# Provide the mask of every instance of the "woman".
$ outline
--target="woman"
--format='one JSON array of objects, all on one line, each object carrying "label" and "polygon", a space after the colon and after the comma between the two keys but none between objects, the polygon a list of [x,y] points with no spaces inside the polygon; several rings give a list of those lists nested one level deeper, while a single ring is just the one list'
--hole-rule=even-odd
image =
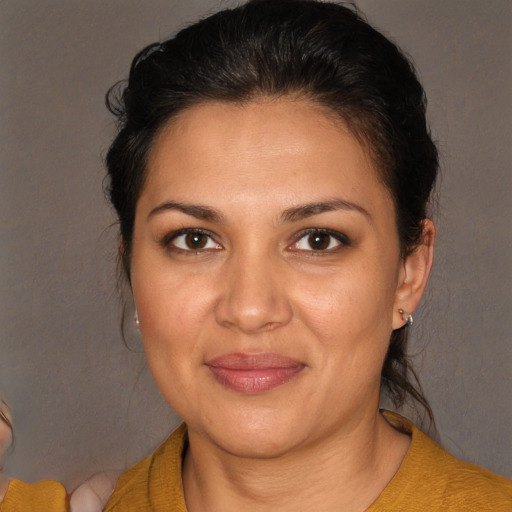
[{"label": "woman", "polygon": [[435,230],[426,210],[437,171],[437,153],[426,126],[424,93],[410,64],[393,44],[365,23],[353,10],[330,3],[269,0],[249,3],[237,9],[222,11],[180,32],[174,39],[148,47],[135,58],[119,103],[110,95],[110,107],[119,118],[119,132],[107,155],[111,199],[120,220],[122,259],[137,307],[136,318],[152,373],[163,395],[185,422],[155,453],[122,476],[105,510],[112,511],[316,510],[321,511],[448,510],[509,511],[512,507],[512,482],[452,458],[405,419],[378,411],[381,387],[399,407],[409,395],[430,411],[406,359],[406,339],[432,265]]},{"label": "woman", "polygon": [[405,351],[407,332],[424,289],[432,263],[435,229],[426,212],[438,165],[437,153],[426,126],[424,93],[411,66],[395,46],[368,25],[352,10],[338,5],[296,1],[254,1],[236,9],[220,12],[180,32],[175,38],[146,48],[133,61],[128,82],[118,103],[111,94],[110,109],[119,117],[119,133],[107,155],[111,199],[120,220],[122,260],[133,292],[139,325],[150,369],[162,394],[186,423],[155,454],[122,476],[106,510],[186,510],[275,510],[511,510],[512,483],[454,459],[402,418],[378,412],[381,386],[399,407],[408,395],[430,409],[420,390],[413,386]]}]

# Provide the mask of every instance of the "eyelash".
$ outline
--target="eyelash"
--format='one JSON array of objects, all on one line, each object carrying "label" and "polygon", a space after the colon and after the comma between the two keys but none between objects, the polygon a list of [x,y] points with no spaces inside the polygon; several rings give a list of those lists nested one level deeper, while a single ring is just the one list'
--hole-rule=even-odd
[{"label": "eyelash", "polygon": [[[344,234],[334,230],[322,228],[309,228],[297,233],[294,237],[295,241],[287,247],[296,247],[301,240],[312,235],[324,235],[331,238],[326,249],[296,249],[298,252],[318,255],[327,254],[335,252],[341,247],[346,247],[351,245],[351,240]],[[197,228],[184,228],[172,232],[164,236],[160,241],[160,245],[166,249],[190,255],[196,255],[200,253],[212,250],[212,248],[200,248],[195,250],[191,248],[185,249],[178,247],[174,243],[180,236],[198,235],[207,237],[218,246],[214,250],[221,250],[221,245],[217,242],[210,231]],[[340,243],[334,247],[329,248],[333,239]]]},{"label": "eyelash", "polygon": [[[310,237],[312,235],[325,235],[339,242],[339,244],[333,248],[320,249],[316,250],[312,248],[310,249],[297,249],[298,251],[313,254],[316,256],[333,253],[342,247],[347,247],[351,245],[351,241],[347,235],[338,231],[324,228],[309,228],[299,232],[296,236],[296,241],[291,245],[296,247],[298,243],[306,237]],[[333,241],[329,241],[329,245]]]},{"label": "eyelash", "polygon": [[174,243],[180,236],[198,235],[207,237],[217,245],[220,246],[215,240],[211,232],[197,228],[184,228],[172,232],[164,236],[160,241],[160,245],[165,249],[191,255],[196,255],[202,252],[208,251],[209,249],[200,248],[195,250],[191,248],[185,249],[178,247]]}]

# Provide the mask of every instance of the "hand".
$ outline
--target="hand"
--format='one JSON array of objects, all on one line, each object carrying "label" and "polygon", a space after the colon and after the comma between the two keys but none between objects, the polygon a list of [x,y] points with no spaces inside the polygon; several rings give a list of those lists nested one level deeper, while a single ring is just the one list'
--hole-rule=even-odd
[{"label": "hand", "polygon": [[72,492],[70,500],[70,512],[102,512],[109,498],[113,491],[118,478],[122,472],[111,471],[109,472],[102,472],[92,476]]}]

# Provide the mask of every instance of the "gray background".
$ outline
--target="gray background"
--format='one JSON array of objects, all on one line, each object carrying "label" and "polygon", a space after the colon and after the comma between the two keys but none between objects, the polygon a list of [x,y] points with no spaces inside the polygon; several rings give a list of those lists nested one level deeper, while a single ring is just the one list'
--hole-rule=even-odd
[{"label": "gray background", "polygon": [[[108,87],[126,75],[132,56],[144,45],[164,37],[198,15],[233,2],[190,0],[1,0],[0,5],[0,335],[0,388],[13,408],[17,443],[6,468],[11,474],[29,481],[56,477],[71,486],[93,471],[130,464],[154,448],[177,421],[157,392],[146,369],[137,334],[127,321],[126,336],[129,349],[122,344],[119,327],[121,306],[115,286],[116,230],[102,191],[102,158],[114,129],[102,101]],[[416,62],[428,94],[431,123],[442,152],[443,175],[439,188],[437,257],[430,286],[414,326],[416,363],[435,413],[442,443],[457,455],[512,478],[512,298],[512,231],[511,227],[512,165],[512,2],[506,0],[361,0],[358,5],[379,28],[392,35]]]}]

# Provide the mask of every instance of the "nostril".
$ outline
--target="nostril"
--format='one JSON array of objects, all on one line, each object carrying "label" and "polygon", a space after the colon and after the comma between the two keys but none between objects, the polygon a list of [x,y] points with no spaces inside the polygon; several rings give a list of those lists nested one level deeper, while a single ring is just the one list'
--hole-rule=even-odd
[{"label": "nostril", "polygon": [[221,300],[217,305],[215,313],[217,320],[219,324],[232,329],[236,329],[246,333],[254,333],[267,332],[275,329],[287,324],[292,316],[291,309],[284,298],[277,298],[275,297],[267,301],[261,301],[257,302],[253,299],[251,303],[247,302],[234,301],[227,298]]},{"label": "nostril", "polygon": [[222,322],[223,326],[234,329],[238,329],[244,332],[249,333],[253,333],[266,332],[271,331],[279,327],[281,324],[277,322],[273,322],[261,323],[258,322],[250,323],[246,321],[234,320],[236,321],[226,321]]},{"label": "nostril", "polygon": [[288,323],[292,315],[289,301],[288,288],[282,285],[283,275],[281,269],[268,260],[268,255],[259,250],[255,253],[249,251],[239,255],[232,262],[219,289],[215,309],[216,322],[220,325],[248,333],[258,333],[272,330]]}]

